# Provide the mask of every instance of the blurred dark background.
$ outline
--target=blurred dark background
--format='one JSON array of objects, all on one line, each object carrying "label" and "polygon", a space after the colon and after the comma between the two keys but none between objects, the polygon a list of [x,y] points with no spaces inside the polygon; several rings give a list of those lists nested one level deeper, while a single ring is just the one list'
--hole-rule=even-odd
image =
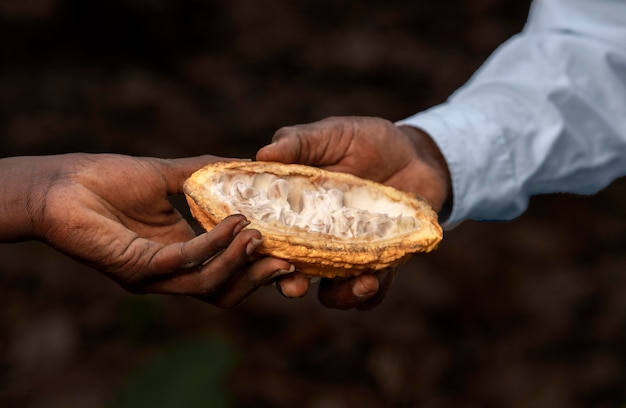
[{"label": "blurred dark background", "polygon": [[[438,252],[416,258],[403,268],[384,305],[370,312],[328,310],[318,304],[314,293],[302,300],[283,299],[272,287],[263,288],[237,309],[226,312],[187,298],[130,295],[103,276],[37,243],[0,245],[0,407],[57,407],[186,406],[339,408],[348,407],[618,407],[626,405],[626,185],[621,180],[594,197],[556,195],[534,198],[527,213],[510,223],[465,223],[447,234]],[[166,157],[210,154],[251,158],[280,126],[314,121],[332,115],[371,115],[397,120],[442,101],[467,78],[499,44],[523,28],[529,0],[352,1],[152,0],[0,0],[0,148],[3,156],[88,151]]]}]

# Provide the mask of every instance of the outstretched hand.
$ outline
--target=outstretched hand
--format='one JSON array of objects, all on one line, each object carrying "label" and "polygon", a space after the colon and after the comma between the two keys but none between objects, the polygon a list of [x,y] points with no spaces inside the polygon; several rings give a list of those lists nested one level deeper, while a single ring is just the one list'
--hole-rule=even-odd
[{"label": "outstretched hand", "polygon": [[[191,173],[206,164],[223,159],[212,156],[170,160],[111,155],[70,154],[55,156],[4,159],[12,174],[22,173],[28,194],[26,200],[27,228],[16,234],[19,228],[13,228],[13,236],[18,239],[31,238],[42,240],[62,252],[104,273],[133,293],[152,293],[189,295],[221,307],[234,307],[261,285],[270,283],[276,277],[290,271],[291,265],[286,261],[268,257],[252,262],[250,256],[261,242],[263,236],[256,230],[243,229],[249,224],[242,215],[230,216],[209,232],[197,236],[190,225],[168,200],[169,196],[182,193],[182,184]],[[0,237],[7,238],[6,231]]]},{"label": "outstretched hand", "polygon": [[[447,165],[441,153],[430,137],[420,130],[410,127],[396,126],[386,119],[367,117],[332,117],[314,123],[281,128],[275,133],[272,143],[257,151],[256,160],[305,164],[323,168],[327,170],[345,172],[383,183],[407,192],[419,195],[428,201],[435,211],[440,211],[451,197],[451,183]],[[359,308],[368,309],[377,306],[383,299],[393,279],[396,271],[387,270],[377,273],[366,273],[354,278],[325,280],[320,283],[318,297],[325,306],[341,309]],[[281,292],[288,297],[302,297],[309,291],[310,279],[304,275],[295,273],[278,279],[277,284]]]}]

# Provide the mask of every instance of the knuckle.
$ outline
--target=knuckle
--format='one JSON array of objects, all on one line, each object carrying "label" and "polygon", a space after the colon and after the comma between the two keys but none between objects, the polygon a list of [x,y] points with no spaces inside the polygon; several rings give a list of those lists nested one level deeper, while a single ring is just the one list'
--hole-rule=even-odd
[{"label": "knuckle", "polygon": [[265,282],[269,279],[276,273],[276,269],[266,268],[262,268],[258,267],[256,268],[252,267],[254,268],[250,268],[247,274],[248,280],[256,284],[260,284]]}]

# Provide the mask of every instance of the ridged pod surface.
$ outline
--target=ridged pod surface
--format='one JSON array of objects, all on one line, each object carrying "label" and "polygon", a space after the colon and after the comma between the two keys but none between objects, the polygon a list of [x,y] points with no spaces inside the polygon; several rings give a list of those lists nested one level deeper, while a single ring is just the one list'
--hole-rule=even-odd
[{"label": "ridged pod surface", "polygon": [[329,277],[345,277],[396,266],[405,261],[413,254],[430,252],[437,247],[443,236],[436,214],[424,200],[393,188],[348,174],[328,171],[304,165],[266,162],[225,161],[208,165],[197,171],[185,182],[184,191],[192,214],[204,229],[209,230],[230,214],[244,214],[250,222],[249,228],[258,229],[265,239],[256,252],[288,260],[301,272],[312,276]]}]

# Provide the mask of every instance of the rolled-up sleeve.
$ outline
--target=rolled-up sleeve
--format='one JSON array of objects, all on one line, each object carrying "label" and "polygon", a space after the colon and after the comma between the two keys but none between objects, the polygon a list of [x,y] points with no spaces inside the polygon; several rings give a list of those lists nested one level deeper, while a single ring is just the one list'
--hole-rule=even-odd
[{"label": "rolled-up sleeve", "polygon": [[534,0],[525,29],[498,48],[467,83],[442,104],[398,122],[423,129],[434,139],[447,161],[452,178],[453,198],[451,212],[443,222],[445,227],[451,227],[466,219],[485,220],[512,219],[526,210],[531,195],[559,192],[591,194],[603,188],[616,178],[626,174],[626,0]]}]

